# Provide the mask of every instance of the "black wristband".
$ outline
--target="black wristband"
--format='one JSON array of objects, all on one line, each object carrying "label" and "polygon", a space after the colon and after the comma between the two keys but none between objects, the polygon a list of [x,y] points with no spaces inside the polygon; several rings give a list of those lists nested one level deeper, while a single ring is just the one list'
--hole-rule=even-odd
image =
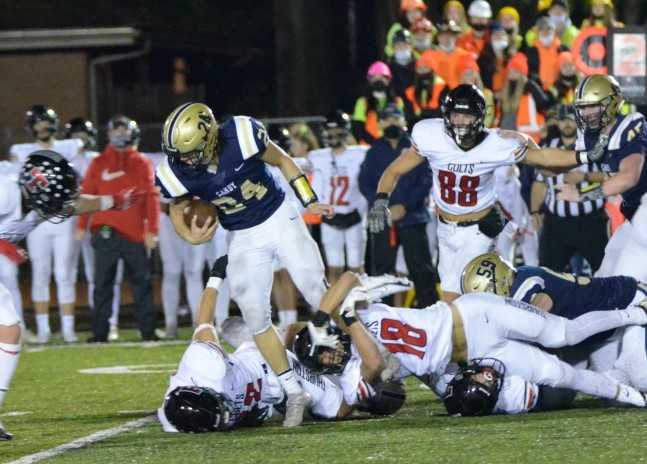
[{"label": "black wristband", "polygon": [[386,199],[388,200],[390,195],[388,193],[384,192],[378,192],[376,195],[375,199],[377,200],[380,199]]},{"label": "black wristband", "polygon": [[313,317],[312,321],[313,323],[316,327],[322,327],[327,324],[330,319],[330,315],[320,310],[318,310]]},{"label": "black wristband", "polygon": [[358,319],[354,316],[350,316],[345,313],[340,313],[340,317],[346,326],[349,327],[354,323],[358,321]]}]

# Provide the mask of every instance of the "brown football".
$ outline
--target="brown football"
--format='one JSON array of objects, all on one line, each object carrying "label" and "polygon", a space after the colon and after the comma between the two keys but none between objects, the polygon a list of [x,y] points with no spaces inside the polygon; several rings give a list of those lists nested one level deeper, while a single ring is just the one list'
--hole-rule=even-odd
[{"label": "brown football", "polygon": [[192,199],[184,210],[184,221],[187,226],[191,228],[191,223],[194,215],[198,216],[197,217],[196,223],[198,227],[202,227],[209,217],[212,219],[210,226],[217,220],[217,209],[215,205],[209,202],[197,199]]}]

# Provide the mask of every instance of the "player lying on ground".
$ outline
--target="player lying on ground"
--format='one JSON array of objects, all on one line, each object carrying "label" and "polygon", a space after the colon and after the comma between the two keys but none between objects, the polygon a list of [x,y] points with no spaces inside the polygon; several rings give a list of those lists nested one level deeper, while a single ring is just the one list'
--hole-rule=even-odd
[{"label": "player lying on ground", "polygon": [[[140,198],[141,194],[132,190],[125,191],[113,196],[79,195],[77,174],[68,161],[55,151],[49,150],[39,150],[30,154],[26,159],[20,171],[18,179],[8,176],[0,178],[0,254],[17,263],[26,260],[26,254],[15,245],[38,225],[44,221],[59,222],[74,215],[109,209],[125,209]],[[17,367],[21,346],[21,322],[15,310],[10,292],[0,284],[0,406],[1,406]],[[8,440],[13,437],[0,424],[0,440]]]},{"label": "player lying on ground", "polygon": [[[162,148],[167,157],[156,169],[156,181],[165,197],[173,200],[169,208],[169,216],[179,236],[193,244],[204,243],[212,239],[217,223],[230,232],[228,245],[231,296],[237,303],[259,349],[278,377],[288,396],[284,426],[298,426],[301,422],[308,398],[289,366],[286,351],[272,325],[270,297],[275,264],[286,269],[297,287],[312,307],[317,307],[325,290],[324,266],[318,249],[299,213],[290,203],[267,169],[268,165],[278,167],[289,182],[303,206],[312,214],[332,215],[331,206],[320,204],[307,179],[292,159],[279,147],[269,140],[265,128],[258,120],[245,116],[234,116],[219,125],[209,107],[200,103],[185,103],[174,110],[163,125]],[[218,207],[218,221],[208,221],[199,228],[195,216],[190,227],[184,223],[184,210],[193,195]]]},{"label": "player lying on ground", "polygon": [[[495,168],[520,162],[539,167],[558,169],[573,167],[588,161],[586,153],[553,149],[539,149],[533,140],[517,132],[484,127],[486,108],[485,98],[477,86],[464,84],[449,92],[442,105],[442,118],[425,119],[417,123],[411,131],[412,147],[404,151],[384,172],[378,184],[376,198],[368,216],[369,229],[373,233],[381,232],[390,222],[389,197],[402,176],[424,162],[428,162],[433,172],[434,180],[432,194],[438,213],[439,263],[438,267],[444,301],[451,301],[460,295],[460,275],[466,263],[474,257],[493,249],[495,240],[507,222],[497,204],[494,176]],[[604,148],[591,147],[591,156]]]},{"label": "player lying on ground", "polygon": [[[469,263],[462,274],[462,288],[465,293],[483,291],[511,297],[516,300],[528,302],[554,314],[572,319],[591,311],[623,309],[643,302],[647,296],[647,287],[631,277],[621,276],[602,278],[575,277],[565,273],[558,273],[546,268],[526,266],[515,269],[493,252],[476,258]],[[647,391],[647,353],[645,347],[645,326],[629,326],[613,331],[600,333],[578,345],[575,350],[570,350],[559,355],[573,364],[587,359],[592,370],[607,373],[623,383],[627,383],[642,391]]]},{"label": "player lying on ground", "polygon": [[[223,324],[224,338],[237,349],[233,354],[226,354],[212,323],[219,286],[225,276],[226,256],[218,259],[214,265],[207,286],[202,295],[193,339],[183,356],[177,371],[171,378],[164,402],[157,413],[165,432],[191,432],[196,433],[229,430],[235,427],[260,425],[272,416],[273,407],[285,414],[285,393],[277,377],[268,366],[255,344],[250,330],[245,327],[241,318],[231,318]],[[390,389],[374,390],[361,377],[374,378],[378,373],[377,368],[357,363],[349,366],[343,378],[313,373],[290,354],[290,365],[303,388],[312,399],[309,405],[309,411],[314,418],[327,419],[341,419],[349,415],[355,407],[377,414],[391,413],[400,408],[404,401],[404,391],[396,386]]]},{"label": "player lying on ground", "polygon": [[[584,393],[642,407],[647,405],[645,398],[639,391],[596,372],[576,368],[537,347],[558,348],[576,344],[599,332],[629,325],[647,323],[647,314],[642,307],[631,307],[625,310],[591,312],[570,320],[544,312],[526,303],[485,293],[464,295],[450,304],[441,302],[422,310],[390,307],[383,304],[372,304],[364,311],[355,312],[355,303],[382,296],[374,278],[365,278],[363,288],[361,279],[351,273],[345,273],[337,284],[331,287],[322,301],[321,310],[315,315],[314,322],[320,324],[338,308],[341,320],[348,326],[362,324],[401,362],[395,378],[400,379],[410,375],[441,377],[452,363],[465,364],[476,358],[495,358],[504,363],[509,373],[533,383],[571,389]],[[320,361],[323,365],[332,363],[332,356],[323,356],[329,349],[321,346]],[[353,343],[357,335],[368,336],[356,330]]]}]

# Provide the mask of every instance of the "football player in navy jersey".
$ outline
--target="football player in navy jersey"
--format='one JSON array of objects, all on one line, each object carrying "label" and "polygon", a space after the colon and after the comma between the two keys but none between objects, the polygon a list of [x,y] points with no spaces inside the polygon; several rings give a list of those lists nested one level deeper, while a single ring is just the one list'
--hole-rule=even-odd
[{"label": "football player in navy jersey", "polygon": [[[576,114],[578,125],[578,136],[575,149],[579,152],[587,152],[589,161],[600,161],[603,173],[592,173],[594,178],[588,180],[599,183],[579,192],[574,185],[560,185],[561,193],[558,198],[569,201],[592,200],[615,195],[622,195],[621,210],[627,220],[611,238],[606,248],[603,261],[596,276],[628,275],[642,281],[647,280],[647,207],[644,200],[647,189],[647,170],[645,166],[645,156],[647,152],[647,126],[644,115],[637,113],[623,115],[618,111],[624,100],[619,84],[611,75],[592,75],[585,78],[578,86],[575,97]],[[605,150],[592,150],[596,147],[605,146]]]},{"label": "football player in navy jersey", "polygon": [[[162,148],[167,157],[156,169],[156,182],[165,196],[172,199],[169,215],[178,234],[190,243],[199,244],[212,240],[217,225],[208,221],[198,228],[195,216],[189,228],[184,222],[184,210],[193,196],[217,205],[219,223],[229,231],[228,269],[231,295],[237,303],[261,353],[278,377],[287,394],[285,426],[299,426],[309,398],[290,368],[285,349],[271,322],[270,294],[275,263],[287,269],[295,284],[312,307],[318,307],[326,287],[323,263],[317,247],[299,213],[290,202],[284,201],[285,195],[268,171],[267,164],[278,167],[289,182],[297,197],[309,213],[331,215],[332,208],[319,202],[307,179],[291,158],[279,147],[269,140],[265,128],[259,121],[247,116],[235,116],[218,125],[208,105],[200,103],[185,103],[174,110],[163,125]],[[324,329],[312,327],[313,333],[319,343],[333,345],[336,341]]]}]

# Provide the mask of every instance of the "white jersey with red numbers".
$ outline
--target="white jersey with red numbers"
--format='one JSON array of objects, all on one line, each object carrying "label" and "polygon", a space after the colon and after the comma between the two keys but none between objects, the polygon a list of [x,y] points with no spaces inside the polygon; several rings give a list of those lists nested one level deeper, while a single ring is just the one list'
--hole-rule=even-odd
[{"label": "white jersey with red numbers", "polygon": [[0,166],[0,240],[6,240],[15,243],[23,239],[41,223],[44,221],[35,211],[30,211],[24,216],[22,210],[21,192],[18,183],[18,171],[14,163],[3,161]]},{"label": "white jersey with red numbers", "polygon": [[[284,394],[277,377],[272,372],[253,342],[245,342],[232,354],[228,355],[215,343],[192,342],[185,352],[176,372],[171,378],[165,396],[176,388],[183,386],[193,386],[208,387],[225,396],[233,406],[232,420],[234,424],[242,420],[253,411],[266,410],[266,419],[271,416],[273,405],[282,401]],[[163,405],[158,411],[158,415],[165,431],[170,432],[178,431],[167,421]]]},{"label": "white jersey with red numbers", "polygon": [[357,146],[348,146],[341,154],[333,154],[331,148],[326,148],[312,151],[308,155],[308,159],[312,162],[313,172],[312,185],[321,202],[332,205],[336,214],[348,214],[357,209],[362,214],[366,209],[366,202],[359,188],[359,172],[367,151],[367,147]]},{"label": "white jersey with red numbers", "polygon": [[412,128],[412,137],[413,145],[420,155],[426,158],[433,172],[434,180],[432,191],[434,200],[438,208],[450,214],[459,215],[475,212],[491,207],[496,201],[494,170],[499,166],[511,164],[521,161],[525,156],[527,149],[522,136],[511,131],[504,131],[496,129],[485,129],[487,134],[481,143],[469,150],[463,151],[445,131],[443,119],[438,118],[421,120]]},{"label": "white jersey with red numbers", "polygon": [[[70,162],[78,155],[83,146],[83,142],[79,139],[66,139],[62,140],[54,140],[52,146],[48,148],[58,153]],[[21,166],[28,156],[30,154],[36,151],[45,149],[40,144],[36,143],[25,143],[21,144],[15,144],[10,147],[10,154]]]},{"label": "white jersey with red numbers", "polygon": [[452,333],[453,321],[450,307],[442,301],[424,309],[393,308],[383,304],[372,304],[365,310],[358,311],[359,316],[367,328],[385,348],[398,358],[401,364],[400,371],[397,377],[402,378],[412,375],[420,376],[433,373],[444,372],[450,361],[452,350]]}]

